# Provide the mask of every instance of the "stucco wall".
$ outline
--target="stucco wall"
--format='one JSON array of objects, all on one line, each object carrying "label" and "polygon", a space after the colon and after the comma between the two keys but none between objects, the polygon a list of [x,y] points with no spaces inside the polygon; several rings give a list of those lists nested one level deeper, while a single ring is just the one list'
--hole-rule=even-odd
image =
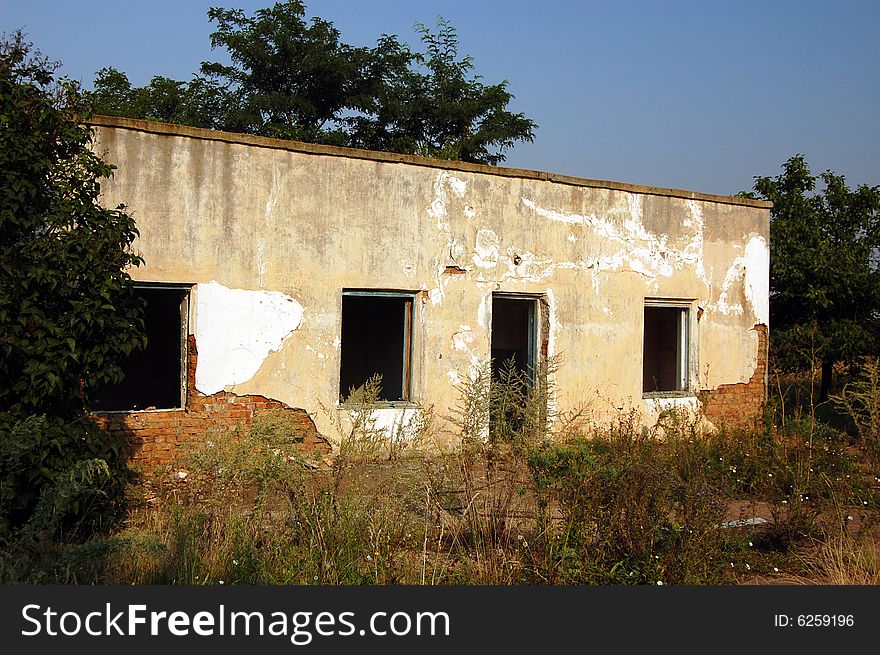
[{"label": "stucco wall", "polygon": [[[454,384],[489,358],[492,291],[543,294],[549,314],[548,354],[560,356],[555,404],[560,411],[589,404],[600,413],[635,407],[651,422],[662,403],[641,393],[644,298],[692,299],[690,378],[694,392],[754,382],[767,344],[755,326],[768,324],[769,205],[761,202],[536,173],[292,143],[153,123],[96,117],[97,151],[118,168],[113,179],[102,184],[103,201],[110,207],[124,202],[136,220],[141,235],[134,245],[147,264],[131,272],[140,281],[195,283],[190,325],[200,352],[195,387],[205,395],[222,391],[265,396],[308,411],[320,432],[333,440],[337,435],[342,289],[367,288],[414,291],[413,401],[443,417],[458,403]],[[758,415],[762,392],[749,398],[748,417]],[[673,401],[695,407],[697,394]]]}]

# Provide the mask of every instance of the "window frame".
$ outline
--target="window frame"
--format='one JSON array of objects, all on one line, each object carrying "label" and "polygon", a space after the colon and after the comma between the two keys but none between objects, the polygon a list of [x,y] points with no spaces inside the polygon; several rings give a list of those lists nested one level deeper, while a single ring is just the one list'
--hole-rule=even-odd
[{"label": "window frame", "polygon": [[403,351],[402,390],[403,400],[378,400],[377,404],[383,407],[401,407],[406,408],[418,406],[414,399],[415,358],[414,353],[416,314],[416,299],[420,296],[418,291],[395,289],[342,288],[340,300],[340,318],[339,327],[340,351],[337,382],[338,397],[337,406],[342,407],[356,406],[360,403],[352,401],[344,401],[341,387],[342,381],[343,359],[342,329],[343,315],[342,309],[344,297],[355,297],[392,298],[405,301],[404,309],[403,342]]},{"label": "window frame", "polygon": [[[696,359],[694,315],[693,307],[695,299],[645,297],[642,308],[642,355],[641,380],[643,398],[684,397],[695,395],[692,371],[695,365]],[[644,342],[646,326],[645,321],[645,311],[650,308],[678,310],[677,327],[676,371],[675,375],[677,388],[670,390],[646,391],[644,387],[645,368],[646,364]]]},{"label": "window frame", "polygon": [[139,281],[133,281],[132,287],[136,290],[164,290],[181,292],[182,296],[179,306],[180,343],[179,384],[180,391],[179,404],[173,407],[157,407],[153,409],[114,409],[96,408],[92,411],[103,414],[123,414],[176,411],[186,411],[189,395],[188,381],[189,377],[189,331],[192,323],[193,295],[195,284]]},{"label": "window frame", "polygon": [[[494,306],[495,299],[519,301],[526,301],[530,302],[528,321],[528,334],[526,372],[532,384],[534,384],[536,375],[542,363],[542,342],[544,337],[542,304],[546,304],[546,299],[544,295],[499,291],[492,291],[490,299],[490,303]],[[494,312],[489,322],[490,326],[489,342],[490,348],[490,358],[492,353]]]}]

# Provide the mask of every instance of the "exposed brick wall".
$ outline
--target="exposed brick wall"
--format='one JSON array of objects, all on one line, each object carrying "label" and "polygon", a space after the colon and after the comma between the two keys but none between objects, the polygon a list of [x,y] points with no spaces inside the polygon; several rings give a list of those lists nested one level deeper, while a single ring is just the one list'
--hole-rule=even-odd
[{"label": "exposed brick wall", "polygon": [[235,428],[252,425],[256,414],[262,410],[284,410],[288,415],[292,425],[302,439],[297,448],[305,452],[330,453],[330,443],[318,433],[313,421],[305,410],[289,407],[281,402],[257,395],[240,396],[229,392],[220,392],[207,397],[195,389],[195,373],[197,362],[197,350],[194,336],[190,335],[188,341],[187,382],[187,403],[184,410],[125,412],[97,412],[92,414],[92,418],[100,428],[123,436],[130,446],[130,459],[148,466],[164,465],[171,462],[181,445],[203,439],[217,430],[230,431]]},{"label": "exposed brick wall", "polygon": [[756,325],[752,329],[756,331],[759,338],[756,368],[750,380],[746,383],[723,385],[714,390],[700,392],[700,398],[705,417],[717,427],[753,427],[761,424],[767,396],[767,374],[768,334],[766,325]]}]

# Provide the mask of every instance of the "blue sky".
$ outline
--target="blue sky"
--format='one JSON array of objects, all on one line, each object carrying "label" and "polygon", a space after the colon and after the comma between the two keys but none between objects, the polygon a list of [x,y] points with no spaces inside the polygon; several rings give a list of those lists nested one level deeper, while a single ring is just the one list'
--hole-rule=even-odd
[{"label": "blue sky", "polygon": [[[751,188],[754,175],[775,175],[789,155],[803,153],[815,174],[829,168],[845,176],[850,184],[880,184],[880,59],[876,50],[880,31],[880,1],[692,1],[434,0],[307,0],[308,15],[333,21],[347,43],[371,46],[382,32],[414,42],[413,23],[432,24],[440,14],[458,29],[461,52],[473,55],[478,73],[490,84],[506,79],[515,98],[511,108],[525,113],[539,124],[534,143],[515,146],[504,164],[586,177],[727,194]],[[127,73],[134,84],[144,84],[155,74],[187,80],[203,61],[221,57],[210,49],[209,5],[252,10],[272,4],[270,0],[94,1],[0,0],[0,31],[8,33],[20,27],[44,54],[63,63],[63,72],[89,86],[99,68],[111,65]]]}]

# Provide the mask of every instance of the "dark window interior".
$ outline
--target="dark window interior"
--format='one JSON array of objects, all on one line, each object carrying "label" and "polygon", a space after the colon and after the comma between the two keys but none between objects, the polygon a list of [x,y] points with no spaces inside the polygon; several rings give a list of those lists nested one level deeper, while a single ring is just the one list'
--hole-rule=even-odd
[{"label": "dark window interior", "polygon": [[644,312],[643,383],[643,392],[665,392],[686,390],[682,368],[682,334],[687,309],[674,307],[646,306]]},{"label": "dark window interior", "polygon": [[535,301],[527,298],[507,298],[500,296],[494,296],[492,302],[491,353],[493,379],[497,379],[499,370],[504,367],[513,365],[516,369],[531,376],[534,370],[534,359]]},{"label": "dark window interior", "polygon": [[371,377],[377,374],[381,376],[381,390],[380,399],[386,401],[409,401],[410,382],[412,296],[386,295],[343,295],[342,301],[340,399],[348,398],[352,390],[358,389]]},{"label": "dark window interior", "polygon": [[146,350],[133,352],[124,365],[125,377],[121,383],[100,388],[95,395],[93,408],[99,410],[135,410],[180,408],[182,399],[182,365],[184,350],[184,319],[182,312],[187,291],[180,289],[156,288],[137,288],[135,292],[146,301],[144,315],[147,343]]}]

